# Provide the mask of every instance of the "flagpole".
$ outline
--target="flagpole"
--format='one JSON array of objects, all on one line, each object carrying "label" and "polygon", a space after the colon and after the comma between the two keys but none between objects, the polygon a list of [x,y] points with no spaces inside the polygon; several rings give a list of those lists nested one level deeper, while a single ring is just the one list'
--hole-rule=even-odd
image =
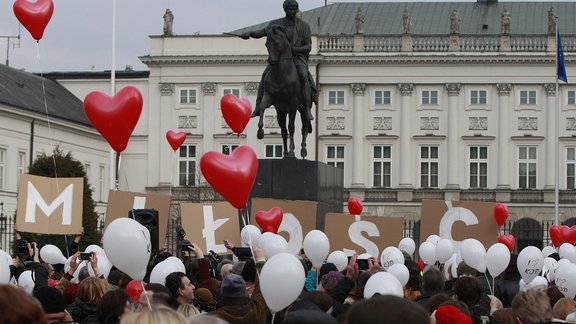
[{"label": "flagpole", "polygon": [[[115,96],[115,76],[116,54],[116,0],[112,0],[112,18],[111,53],[111,88],[110,92],[111,96]],[[119,186],[118,167],[117,159],[118,157],[116,152],[111,148],[109,152],[109,159],[111,167],[110,178],[110,188],[113,190],[118,190]]]},{"label": "flagpole", "polygon": [[560,179],[559,174],[559,129],[560,125],[559,121],[560,113],[558,95],[559,97],[559,80],[558,65],[559,37],[558,33],[559,29],[558,24],[558,16],[555,17],[556,23],[556,53],[555,66],[556,64],[555,73],[555,115],[555,168],[555,181],[554,204],[554,224],[559,225],[559,183]]}]

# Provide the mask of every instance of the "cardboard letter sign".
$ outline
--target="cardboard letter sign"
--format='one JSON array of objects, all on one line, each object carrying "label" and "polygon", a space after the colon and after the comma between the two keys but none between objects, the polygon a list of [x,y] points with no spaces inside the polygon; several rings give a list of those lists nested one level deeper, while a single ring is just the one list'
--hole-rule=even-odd
[{"label": "cardboard letter sign", "polygon": [[56,234],[75,234],[79,233],[82,226],[83,188],[83,178],[50,178],[23,174],[20,178],[17,211],[17,224],[19,231],[33,233]]},{"label": "cardboard letter sign", "polygon": [[420,242],[425,241],[430,235],[435,234],[444,239],[450,239],[457,243],[469,238],[477,239],[487,248],[497,242],[498,232],[498,227],[494,219],[493,213],[496,203],[461,201],[423,200],[421,208],[421,219]]},{"label": "cardboard letter sign", "polygon": [[240,246],[240,232],[238,210],[232,206],[227,202],[218,202],[210,204],[192,203],[180,203],[182,225],[186,233],[186,239],[193,243],[197,243],[206,254],[211,250],[220,254],[229,254],[230,252],[224,246],[223,241],[227,240],[237,246]]},{"label": "cardboard letter sign", "polygon": [[397,246],[403,236],[403,230],[404,222],[403,218],[395,217],[369,216],[361,216],[358,222],[354,216],[347,214],[331,213],[327,213],[325,221],[325,234],[329,237],[331,251],[342,250],[350,255],[355,251],[359,254],[367,253],[379,260],[380,252],[389,246]]}]

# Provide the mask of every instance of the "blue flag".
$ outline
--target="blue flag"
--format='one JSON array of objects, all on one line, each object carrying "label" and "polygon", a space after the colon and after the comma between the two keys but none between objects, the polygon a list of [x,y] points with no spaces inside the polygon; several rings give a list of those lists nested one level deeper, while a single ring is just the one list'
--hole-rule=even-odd
[{"label": "blue flag", "polygon": [[557,34],[557,77],[558,79],[567,83],[567,77],[564,59],[564,54],[563,47],[560,36],[559,31]]}]

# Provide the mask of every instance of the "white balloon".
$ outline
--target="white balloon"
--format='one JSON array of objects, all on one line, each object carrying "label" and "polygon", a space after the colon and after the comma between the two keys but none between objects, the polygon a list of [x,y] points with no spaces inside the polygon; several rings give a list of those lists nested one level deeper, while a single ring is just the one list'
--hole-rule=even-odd
[{"label": "white balloon", "polygon": [[329,240],[325,233],[321,231],[317,230],[311,230],[305,237],[303,243],[303,248],[306,255],[311,262],[315,268],[319,269],[322,265],[327,256],[330,251],[330,247]]},{"label": "white balloon", "polygon": [[0,249],[0,258],[6,259],[5,260],[6,264],[8,264],[8,266],[13,265],[14,265],[12,257],[6,252]]},{"label": "white balloon", "polygon": [[275,234],[271,232],[266,232],[261,234],[259,241],[258,246],[262,248],[266,245],[266,241],[271,237],[278,234]]},{"label": "white balloon", "polygon": [[429,242],[435,245],[441,240],[441,237],[435,234],[433,234],[427,237],[426,242]]},{"label": "white balloon", "polygon": [[403,287],[408,283],[409,277],[409,272],[407,268],[404,264],[401,264],[397,263],[388,268],[387,272],[395,276]]},{"label": "white balloon", "polygon": [[98,245],[92,244],[93,245],[89,245],[85,250],[85,254],[86,253],[96,252],[97,256],[106,256],[104,249]]},{"label": "white balloon", "polygon": [[558,261],[550,257],[546,257],[543,261],[543,265],[542,272],[544,276],[549,280],[547,281],[554,281],[555,275],[555,273],[558,267]]},{"label": "white balloon", "polygon": [[528,284],[537,276],[539,275],[542,269],[543,265],[543,256],[540,250],[533,246],[527,246],[519,253],[517,261],[517,267],[525,283]]},{"label": "white balloon", "polygon": [[576,247],[573,245],[569,243],[564,243],[559,247],[558,252],[560,258],[564,258],[569,260],[570,262],[575,263],[576,263]]},{"label": "white balloon", "polygon": [[399,243],[398,248],[403,251],[408,253],[409,255],[413,255],[416,246],[414,241],[412,238],[406,237],[407,238],[403,238]]},{"label": "white balloon", "polygon": [[168,275],[174,272],[186,272],[184,271],[180,271],[179,266],[176,262],[172,262],[167,259],[155,265],[150,275],[150,283],[156,283],[160,284],[165,285],[165,280]]},{"label": "white balloon", "polygon": [[520,291],[525,292],[532,289],[543,289],[547,288],[548,284],[548,283],[547,279],[541,276],[536,276],[530,283],[526,284],[523,279],[520,280],[519,289]]},{"label": "white balloon", "polygon": [[419,249],[419,253],[420,257],[425,263],[430,265],[435,263],[437,259],[436,256],[436,249],[434,244],[430,242],[424,242],[420,245]]},{"label": "white balloon", "polygon": [[28,294],[32,295],[35,284],[32,272],[31,270],[27,270],[23,272],[19,275],[18,282],[18,286],[22,287]]},{"label": "white balloon", "polygon": [[179,258],[172,256],[167,258],[162,262],[166,261],[169,263],[173,264],[179,272],[186,273],[186,269],[184,264],[183,263]]},{"label": "white balloon", "polygon": [[473,268],[482,273],[485,273],[486,269],[486,250],[482,243],[475,239],[467,239],[462,242],[461,247],[461,253],[463,261],[469,266]]},{"label": "white balloon", "polygon": [[254,245],[258,246],[259,244],[260,237],[262,236],[261,232],[259,228],[253,225],[249,224],[249,225],[244,226],[241,231],[241,244],[243,247],[247,247],[253,245]]},{"label": "white balloon", "polygon": [[104,249],[109,260],[120,270],[136,280],[142,280],[146,273],[146,269],[150,258],[151,250],[150,234],[147,228],[130,218],[118,218],[110,223],[106,229],[103,237]]},{"label": "white balloon", "polygon": [[454,245],[451,239],[440,239],[436,245],[435,251],[436,255],[437,258],[440,263],[445,263],[451,258],[454,253]]},{"label": "white balloon", "polygon": [[[113,265],[112,264],[105,255],[105,254],[100,255],[102,256],[97,256],[97,263],[100,274],[104,275],[105,279],[106,277],[107,279],[110,272]],[[89,263],[88,261],[87,266],[88,271],[91,276],[95,276],[95,273],[90,262]]]},{"label": "white balloon", "polygon": [[565,263],[560,265],[558,269],[555,274],[555,281],[556,285],[560,291],[566,297],[572,299],[576,296],[576,265],[569,263]]},{"label": "white balloon", "polygon": [[291,254],[287,253],[279,253],[267,260],[262,269],[259,277],[261,290],[267,305],[273,313],[280,311],[291,304],[301,294],[305,281],[305,276],[304,269],[298,258]]},{"label": "white balloon", "polygon": [[556,252],[556,249],[552,246],[547,246],[542,249],[542,253],[544,257],[545,258],[552,254]]},{"label": "white balloon", "polygon": [[54,245],[48,244],[43,246],[40,250],[40,256],[44,262],[52,264],[62,264],[66,263],[66,259],[59,248]]},{"label": "white balloon", "polygon": [[499,275],[507,268],[510,261],[510,252],[506,245],[499,243],[495,243],[490,247],[486,253],[486,266],[490,274],[494,278]]},{"label": "white balloon", "polygon": [[[10,276],[11,274],[10,269],[10,265],[8,262],[8,257],[7,259],[8,254],[2,250],[0,250],[0,284],[8,284],[10,280]],[[10,261],[12,262],[12,260],[10,257]]]},{"label": "white balloon", "polygon": [[[265,250],[264,251],[267,259],[279,253],[288,252],[288,243],[281,235],[270,233],[271,235],[265,239],[264,246],[261,247]],[[264,236],[261,237],[264,238]]]},{"label": "white balloon", "polygon": [[348,260],[347,256],[343,251],[339,250],[338,250],[331,252],[327,259],[328,264],[329,263],[333,263],[339,271],[342,271],[347,268]]},{"label": "white balloon", "polygon": [[377,272],[369,278],[365,285],[364,294],[364,298],[368,299],[372,297],[376,293],[383,295],[392,295],[400,297],[403,297],[403,287],[398,279],[393,275],[387,272]]},{"label": "white balloon", "polygon": [[398,264],[404,264],[404,256],[401,250],[395,247],[390,246],[385,248],[381,255],[380,262],[381,260],[381,266],[386,270],[393,265]]}]

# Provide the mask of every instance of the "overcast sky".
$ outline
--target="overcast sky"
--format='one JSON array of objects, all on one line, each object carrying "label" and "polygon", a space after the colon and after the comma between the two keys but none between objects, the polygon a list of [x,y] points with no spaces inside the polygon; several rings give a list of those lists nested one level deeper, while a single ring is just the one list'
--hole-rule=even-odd
[{"label": "overcast sky", "polygon": [[[39,44],[34,41],[26,29],[20,26],[13,13],[12,6],[15,1],[0,1],[0,64],[5,64],[7,45],[7,40],[1,36],[12,36],[21,35],[18,49],[11,47],[15,40],[10,40],[9,57],[9,66],[34,72],[71,71],[86,71],[92,68],[97,71],[111,70],[112,0],[53,0],[55,7],[54,14]],[[283,16],[282,4],[283,0],[116,0],[116,69],[123,69],[127,64],[138,70],[147,70],[146,66],[139,61],[138,57],[149,53],[149,35],[161,35],[163,28],[163,15],[166,8],[170,8],[175,16],[173,30],[175,34],[186,35],[197,33],[206,34],[219,34]],[[323,6],[326,0],[300,0],[300,9],[304,11]],[[337,0],[341,2],[367,2],[358,0]],[[387,2],[383,0],[370,0],[374,2]],[[462,0],[468,2],[475,2],[475,0]]]}]

